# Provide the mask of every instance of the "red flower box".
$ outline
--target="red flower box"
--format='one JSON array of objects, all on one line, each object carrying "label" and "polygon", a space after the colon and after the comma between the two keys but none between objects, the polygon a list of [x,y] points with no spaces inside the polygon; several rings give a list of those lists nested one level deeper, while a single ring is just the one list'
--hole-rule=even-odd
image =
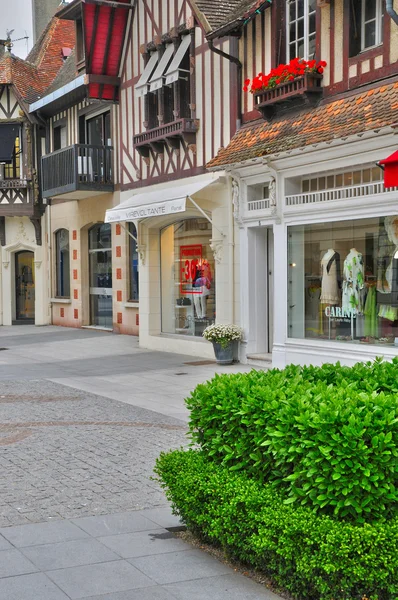
[{"label": "red flower box", "polygon": [[271,119],[277,110],[314,103],[322,92],[322,75],[326,62],[306,61],[295,58],[288,65],[281,64],[266,75],[261,73],[252,80],[246,80],[243,90],[253,93],[255,106],[262,114],[265,119]]}]

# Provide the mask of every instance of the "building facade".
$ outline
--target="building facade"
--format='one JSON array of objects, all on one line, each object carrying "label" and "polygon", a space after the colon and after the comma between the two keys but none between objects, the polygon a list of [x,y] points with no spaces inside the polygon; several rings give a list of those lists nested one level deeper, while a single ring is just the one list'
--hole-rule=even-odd
[{"label": "building facade", "polygon": [[[397,150],[396,110],[398,99],[397,63],[398,59],[398,2],[393,3],[388,14],[382,1],[371,2],[332,0],[323,2],[291,0],[273,5],[244,26],[240,44],[240,55],[243,65],[243,82],[297,57],[308,60],[326,61],[327,67],[316,78],[315,93],[305,78],[277,86],[273,92],[242,92],[243,125],[226,148],[208,166],[211,171],[226,170],[235,182],[235,219],[240,228],[241,304],[245,338],[241,348],[241,360],[280,367],[289,363],[318,364],[340,360],[348,365],[382,355],[388,358],[398,354],[397,255],[398,189],[384,184],[384,174],[378,163]],[[258,42],[265,32],[265,50]]]},{"label": "building facade", "polygon": [[29,103],[37,99],[55,76],[61,67],[64,59],[62,49],[74,45],[73,32],[55,19],[47,28],[42,37],[42,43],[33,48],[25,62],[7,51],[0,58],[0,234],[1,253],[0,276],[0,324],[5,325],[23,323],[48,324],[50,320],[48,300],[49,294],[47,271],[48,265],[47,243],[48,225],[45,213],[46,203],[41,194],[40,185],[40,158],[45,142],[45,129],[41,121],[29,114]]}]

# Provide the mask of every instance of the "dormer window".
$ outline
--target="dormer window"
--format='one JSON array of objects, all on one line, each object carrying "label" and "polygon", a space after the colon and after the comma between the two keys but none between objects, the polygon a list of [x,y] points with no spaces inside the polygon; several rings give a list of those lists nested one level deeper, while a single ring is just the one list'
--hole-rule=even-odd
[{"label": "dormer window", "polygon": [[350,11],[350,56],[354,56],[373,47],[380,45],[383,40],[383,0],[352,0]]},{"label": "dormer window", "polygon": [[286,16],[287,30],[286,34],[287,44],[287,61],[297,57],[307,60],[312,59],[315,54],[316,32],[316,0],[286,0]]}]

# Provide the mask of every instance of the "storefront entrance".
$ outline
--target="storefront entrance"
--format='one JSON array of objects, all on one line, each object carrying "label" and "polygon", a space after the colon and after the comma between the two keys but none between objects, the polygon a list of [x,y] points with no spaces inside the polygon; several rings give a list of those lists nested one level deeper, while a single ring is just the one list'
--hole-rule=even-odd
[{"label": "storefront entrance", "polygon": [[90,278],[90,325],[112,330],[113,325],[112,318],[112,260],[111,237],[111,226],[108,224],[97,224],[89,230],[89,256]]},{"label": "storefront entrance", "polygon": [[35,292],[34,269],[34,253],[30,251],[21,251],[15,254],[15,318],[17,323],[29,323],[34,324],[35,314]]}]

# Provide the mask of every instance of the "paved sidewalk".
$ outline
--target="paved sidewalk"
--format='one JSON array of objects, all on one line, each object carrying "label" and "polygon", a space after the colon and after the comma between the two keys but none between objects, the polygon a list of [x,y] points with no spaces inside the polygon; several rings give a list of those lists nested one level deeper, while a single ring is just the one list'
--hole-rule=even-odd
[{"label": "paved sidewalk", "polygon": [[167,528],[178,526],[179,521],[169,513],[169,508],[148,510],[5,528],[0,530],[0,598],[7,600],[205,600],[281,600],[278,596],[228,567],[200,550],[194,549],[176,537]]},{"label": "paved sidewalk", "polygon": [[117,335],[102,331],[56,327],[15,326],[11,327],[0,327],[0,347],[7,347],[6,351],[0,351],[0,380],[48,380],[78,389],[187,421],[188,413],[183,400],[197,385],[213,377],[215,373],[227,373],[249,371],[250,367],[243,365],[222,366],[190,356],[161,352],[155,352],[138,348],[138,337]]},{"label": "paved sidewalk", "polygon": [[188,414],[183,400],[196,385],[219,373],[229,373],[250,370],[240,364],[224,367],[187,356],[147,351],[139,348],[137,339],[98,331],[47,327],[20,326],[11,328],[0,327],[0,469],[2,480],[0,488],[0,600],[236,600],[280,600],[276,595],[201,551],[193,548],[174,536],[168,529],[179,523],[171,514],[162,490],[151,477],[155,460],[161,451],[185,445]]}]

